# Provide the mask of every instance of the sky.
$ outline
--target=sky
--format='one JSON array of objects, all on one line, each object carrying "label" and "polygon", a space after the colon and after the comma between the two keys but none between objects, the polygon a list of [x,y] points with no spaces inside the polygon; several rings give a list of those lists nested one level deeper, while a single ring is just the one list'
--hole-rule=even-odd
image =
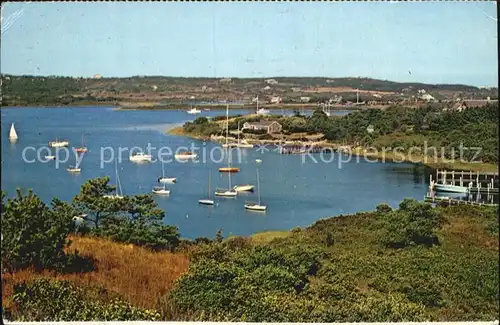
[{"label": "sky", "polygon": [[137,75],[152,75],[198,77],[270,77],[285,76],[368,77],[403,82],[456,83],[480,86],[498,86],[497,23],[496,2],[392,2],[221,2],[215,3],[189,2],[80,2],[36,3],[14,2],[2,3],[1,72],[5,74],[56,75],[89,77],[98,74],[107,77],[123,77]]}]

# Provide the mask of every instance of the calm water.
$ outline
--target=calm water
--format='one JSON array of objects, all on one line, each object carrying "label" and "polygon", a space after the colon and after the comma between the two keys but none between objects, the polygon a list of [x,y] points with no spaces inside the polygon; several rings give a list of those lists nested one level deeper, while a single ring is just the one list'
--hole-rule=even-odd
[{"label": "calm water", "polygon": [[[212,207],[198,205],[196,200],[207,197],[209,169],[212,176],[212,191],[217,187],[227,187],[229,175],[216,171],[226,163],[184,163],[174,162],[165,164],[166,175],[179,178],[177,184],[168,186],[171,190],[171,197],[156,197],[158,205],[166,211],[165,222],[179,227],[183,237],[192,238],[203,236],[213,237],[218,229],[222,229],[224,234],[247,235],[258,231],[290,229],[297,226],[307,226],[320,218],[374,209],[379,202],[386,202],[395,207],[405,196],[422,200],[427,190],[428,177],[423,170],[408,164],[356,163],[355,159],[339,168],[337,156],[332,163],[315,163],[309,158],[303,164],[301,156],[291,155],[279,155],[272,151],[263,153],[253,149],[243,149],[239,173],[232,175],[233,184],[256,184],[256,159],[262,159],[263,163],[259,165],[262,203],[268,205],[268,211],[264,213],[245,211],[243,207],[245,200],[256,200],[256,194],[245,194],[235,199],[216,198],[216,205]],[[102,176],[111,176],[111,182],[115,183],[115,170],[113,162],[100,167],[100,147],[129,147],[138,146],[145,149],[148,143],[155,147],[168,146],[174,150],[181,146],[195,145],[209,150],[217,145],[165,134],[164,130],[194,118],[182,111],[115,111],[111,108],[93,107],[73,108],[10,108],[1,110],[2,142],[1,153],[2,175],[1,188],[12,197],[18,187],[26,189],[31,188],[47,203],[54,196],[68,201],[78,193],[80,187],[87,179]],[[83,133],[89,151],[84,157],[81,164],[82,172],[78,175],[69,174],[65,169],[75,162],[74,156],[57,170],[54,161],[47,163],[25,163],[22,156],[23,150],[26,146],[40,147],[57,138],[69,140],[71,146],[80,146]],[[145,164],[130,163],[127,152],[118,168],[124,195],[150,193],[161,173],[161,163]],[[7,138],[9,127],[13,121],[20,139],[16,144],[11,144]],[[223,115],[225,111],[212,111],[201,114],[206,116]],[[35,152],[29,151],[26,156],[32,160]],[[241,114],[247,112],[240,110],[230,114]]]}]

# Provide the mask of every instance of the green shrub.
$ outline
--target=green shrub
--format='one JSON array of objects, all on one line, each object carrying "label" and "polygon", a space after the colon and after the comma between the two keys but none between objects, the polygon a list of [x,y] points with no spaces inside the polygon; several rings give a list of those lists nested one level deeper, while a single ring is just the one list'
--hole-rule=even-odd
[{"label": "green shrub", "polygon": [[21,312],[17,315],[13,315],[17,321],[119,321],[142,320],[152,321],[159,320],[159,314],[151,310],[145,310],[134,307],[120,298],[114,298],[106,302],[99,300],[99,295],[102,296],[102,291],[98,289],[94,289],[93,293],[89,288],[85,290],[75,286],[67,281],[61,281],[39,278],[29,282],[15,285],[12,299],[16,305],[16,309]]}]

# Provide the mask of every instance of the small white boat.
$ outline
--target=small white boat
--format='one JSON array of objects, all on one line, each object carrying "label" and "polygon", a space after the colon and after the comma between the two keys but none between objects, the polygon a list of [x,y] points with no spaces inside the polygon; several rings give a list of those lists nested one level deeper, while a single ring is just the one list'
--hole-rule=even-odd
[{"label": "small white boat", "polygon": [[254,186],[249,184],[245,184],[247,185],[237,185],[233,187],[234,190],[238,192],[250,191],[253,192],[254,188]]},{"label": "small white boat", "polygon": [[198,114],[202,112],[196,108],[194,108],[192,107],[191,109],[186,112],[189,114]]},{"label": "small white boat", "polygon": [[69,141],[61,141],[55,140],[57,141],[50,141],[48,144],[49,147],[57,148],[60,147],[65,147],[69,146]]},{"label": "small white boat", "polygon": [[182,152],[178,154],[175,154],[175,158],[179,160],[184,160],[195,159],[197,158],[197,154],[190,152]]},{"label": "small white boat", "polygon": [[263,108],[260,108],[259,110],[259,104],[258,95],[257,97],[256,106],[257,104],[256,113],[258,115],[266,115],[270,113],[270,111]]},{"label": "small white boat", "polygon": [[211,109],[209,108],[205,108],[202,110],[207,111],[211,111]]},{"label": "small white boat", "polygon": [[164,168],[164,164],[162,161],[162,176],[158,178],[158,182],[161,183],[165,183],[169,184],[176,183],[176,178],[172,177],[165,177]]},{"label": "small white boat", "polygon": [[260,194],[260,186],[259,175],[259,171],[257,168],[257,188],[258,198],[258,202],[245,202],[244,208],[249,210],[260,211],[265,211],[267,208],[267,206],[263,205],[261,205]]},{"label": "small white boat", "polygon": [[50,155],[46,155],[45,158],[47,161],[51,160],[55,160],[56,158],[56,156]]},{"label": "small white boat", "polygon": [[208,192],[209,198],[207,199],[201,199],[197,202],[200,204],[205,205],[214,205],[214,202],[211,197],[211,174],[209,171],[208,188]]},{"label": "small white boat", "polygon": [[167,189],[164,184],[164,186],[163,187],[157,186],[153,187],[152,192],[153,194],[162,195],[168,195],[170,194],[170,190]]},{"label": "small white boat", "polygon": [[102,197],[109,199],[124,199],[123,193],[122,191],[121,184],[118,173],[117,165],[117,161],[115,158],[115,173],[117,184],[117,189],[115,194],[105,195]]},{"label": "small white boat", "polygon": [[246,202],[244,206],[245,208],[245,209],[257,211],[266,211],[267,207],[259,204],[255,202]]},{"label": "small white boat", "polygon": [[67,169],[68,172],[77,173],[81,172],[81,168],[75,167],[76,166],[71,166],[68,168]]},{"label": "small white boat", "polygon": [[236,143],[226,143],[222,144],[222,147],[225,148],[229,148],[238,147],[238,144]]},{"label": "small white boat", "polygon": [[435,190],[439,192],[444,192],[461,193],[465,193],[469,192],[469,188],[465,186],[460,186],[449,184],[441,184],[435,183],[434,186]]},{"label": "small white boat", "polygon": [[129,157],[130,161],[135,162],[151,162],[152,160],[152,155],[148,155],[141,152],[133,154]]},{"label": "small white boat", "polygon": [[18,140],[18,136],[14,126],[14,122],[13,124],[12,122],[9,134],[9,140],[14,141]]},{"label": "small white boat", "polygon": [[227,197],[235,197],[237,196],[237,192],[233,189],[227,190],[229,189],[216,189],[215,194],[216,196]]},{"label": "small white boat", "polygon": [[270,114],[270,111],[266,109],[262,108],[260,110],[259,108],[256,112],[257,115],[266,115]]},{"label": "small white boat", "polygon": [[260,164],[261,162],[262,164],[262,160],[260,159],[256,159],[256,161],[255,159],[256,163]]}]

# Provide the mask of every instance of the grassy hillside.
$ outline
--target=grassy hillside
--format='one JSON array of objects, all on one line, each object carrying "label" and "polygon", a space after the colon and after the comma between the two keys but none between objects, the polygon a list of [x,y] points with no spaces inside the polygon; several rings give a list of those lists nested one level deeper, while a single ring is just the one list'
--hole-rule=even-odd
[{"label": "grassy hillside", "polygon": [[87,272],[75,273],[57,273],[53,271],[45,270],[40,273],[35,272],[30,269],[15,272],[11,274],[7,273],[2,273],[2,293],[3,307],[8,309],[12,307],[11,297],[14,285],[26,281],[28,282],[40,277],[61,280],[66,280],[75,285],[81,287],[97,286],[110,293],[117,294],[136,307],[155,309],[159,298],[165,295],[172,287],[175,280],[188,269],[189,261],[188,257],[182,253],[159,252],[153,252],[137,246],[118,243],[95,237],[88,237],[76,236],[71,238],[72,243],[68,250],[70,252],[78,251],[81,256],[89,258],[94,261],[95,269]]},{"label": "grassy hillside", "polygon": [[[172,292],[172,300],[189,320],[301,322],[406,321],[438,321],[495,320],[498,315],[498,220],[494,209],[461,206],[416,212],[421,216],[441,212],[442,226],[435,230],[436,242],[428,245],[416,239],[397,249],[387,244],[391,223],[401,229],[409,230],[409,225],[398,224],[397,212],[370,212],[321,220],[309,228],[295,230],[285,235],[281,232],[246,238],[230,238],[219,244],[207,246],[195,255],[189,271],[180,280]],[[419,218],[414,212],[408,212],[406,221],[413,222]]]},{"label": "grassy hillside", "polygon": [[[462,98],[485,98],[489,96],[496,99],[497,89],[481,89],[473,86],[461,85],[438,85],[418,83],[403,83],[367,78],[286,77],[266,78],[233,78],[229,81],[222,81],[218,78],[193,78],[150,76],[135,76],[124,78],[76,78],[52,76],[24,76],[2,75],[2,106],[29,105],[76,105],[88,103],[141,102],[163,103],[168,101],[175,105],[194,96],[197,100],[250,99],[259,94],[262,99],[273,94],[282,96],[288,102],[296,101],[302,96],[309,96],[314,101],[323,100],[334,93],[356,99],[352,89],[360,89],[363,101],[372,97],[365,97],[363,92],[368,90],[382,92],[398,97],[400,93],[404,91],[406,97],[418,94],[418,90],[425,89],[433,93],[438,99],[449,98],[459,94]],[[269,79],[274,79],[279,83],[270,85],[265,82]],[[318,94],[313,88],[323,88]],[[291,90],[296,87],[301,90]],[[272,87],[266,90],[266,86]]]}]

